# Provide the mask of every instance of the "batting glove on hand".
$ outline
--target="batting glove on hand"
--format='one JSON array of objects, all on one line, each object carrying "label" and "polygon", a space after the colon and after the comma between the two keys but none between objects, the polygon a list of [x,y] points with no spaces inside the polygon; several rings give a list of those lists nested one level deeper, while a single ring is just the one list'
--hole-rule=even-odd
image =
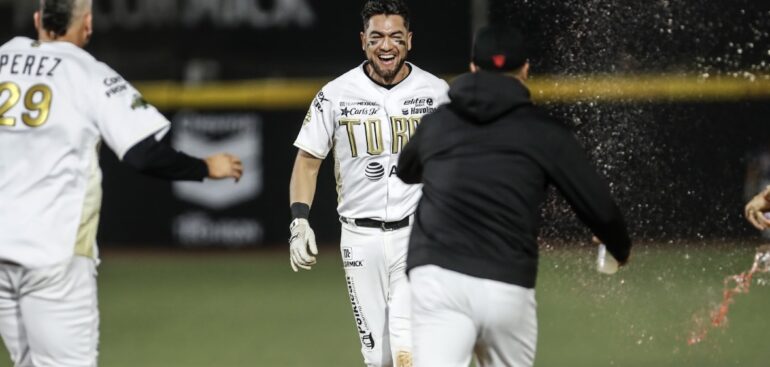
[{"label": "batting glove on hand", "polygon": [[297,218],[292,221],[290,227],[291,236],[289,240],[290,248],[290,263],[294,272],[297,272],[299,268],[310,270],[312,265],[316,264],[316,260],[315,256],[318,252],[314,233],[307,219],[301,218]]}]

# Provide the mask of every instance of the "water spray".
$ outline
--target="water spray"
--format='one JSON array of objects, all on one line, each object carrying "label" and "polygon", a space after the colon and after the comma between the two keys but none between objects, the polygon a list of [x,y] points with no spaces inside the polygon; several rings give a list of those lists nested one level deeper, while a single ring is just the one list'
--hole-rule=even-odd
[{"label": "water spray", "polygon": [[720,305],[714,308],[710,313],[710,322],[700,326],[693,332],[687,341],[688,345],[694,345],[703,341],[711,329],[718,328],[726,326],[728,312],[730,307],[734,302],[734,295],[749,293],[750,288],[754,275],[758,273],[766,273],[770,272],[770,245],[763,245],[757,249],[752,267],[747,271],[739,274],[726,277],[724,281],[724,286],[723,297]]}]

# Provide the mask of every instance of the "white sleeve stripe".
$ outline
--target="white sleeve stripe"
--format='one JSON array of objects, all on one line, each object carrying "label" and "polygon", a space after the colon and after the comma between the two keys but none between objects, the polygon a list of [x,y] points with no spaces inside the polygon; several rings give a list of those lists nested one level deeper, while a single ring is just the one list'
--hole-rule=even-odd
[{"label": "white sleeve stripe", "polygon": [[295,142],[294,145],[296,147],[317,158],[322,160],[326,158],[326,156],[327,155],[321,154],[308,148],[302,144],[298,142]]},{"label": "white sleeve stripe", "polygon": [[150,136],[154,135],[164,129],[168,128],[168,124],[164,121],[159,121],[159,125],[153,126],[145,133],[135,135],[134,139],[130,140],[132,142],[126,148],[119,152],[115,152],[118,157],[120,161],[122,161],[126,153],[135,145]]}]

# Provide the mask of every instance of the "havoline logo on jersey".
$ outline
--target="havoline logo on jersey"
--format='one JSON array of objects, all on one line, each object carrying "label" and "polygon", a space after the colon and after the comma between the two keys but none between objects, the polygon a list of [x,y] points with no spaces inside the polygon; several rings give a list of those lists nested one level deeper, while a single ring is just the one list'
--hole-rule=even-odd
[{"label": "havoline logo on jersey", "polygon": [[421,115],[434,112],[437,108],[434,107],[434,102],[433,98],[429,97],[418,97],[405,100],[402,109],[402,113],[405,115]]}]

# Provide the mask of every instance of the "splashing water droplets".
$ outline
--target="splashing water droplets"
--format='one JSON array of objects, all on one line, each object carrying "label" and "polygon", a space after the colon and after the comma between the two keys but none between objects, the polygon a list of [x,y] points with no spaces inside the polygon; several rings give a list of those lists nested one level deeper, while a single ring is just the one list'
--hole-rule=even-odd
[{"label": "splashing water droplets", "polygon": [[763,245],[758,248],[751,268],[747,271],[736,275],[728,276],[724,281],[724,286],[723,295],[721,303],[710,312],[710,318],[708,323],[704,322],[700,317],[694,316],[695,325],[695,329],[691,334],[687,341],[688,345],[694,345],[703,341],[711,329],[723,327],[727,326],[727,318],[730,306],[735,302],[734,297],[739,294],[745,294],[749,293],[752,280],[756,274],[770,272],[770,245]]}]

